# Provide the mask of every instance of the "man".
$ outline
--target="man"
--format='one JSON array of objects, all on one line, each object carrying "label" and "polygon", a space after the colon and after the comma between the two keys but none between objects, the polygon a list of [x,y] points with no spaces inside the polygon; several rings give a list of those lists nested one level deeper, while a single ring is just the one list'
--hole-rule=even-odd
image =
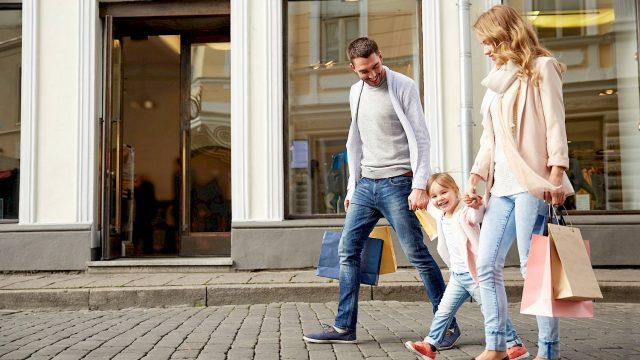
[{"label": "man", "polygon": [[[339,247],[340,265],[338,310],[334,326],[324,325],[322,331],[304,336],[305,341],[316,343],[355,343],[358,304],[360,255],[365,241],[380,218],[386,218],[397,234],[407,258],[418,270],[435,312],[445,289],[445,284],[440,270],[424,244],[422,231],[414,210],[427,207],[428,199],[425,189],[430,170],[429,155],[430,141],[418,90],[413,80],[384,66],[382,62],[383,57],[374,40],[363,37],[351,42],[347,50],[351,68],[358,76],[360,80],[350,88],[350,103],[352,120],[347,141],[348,164],[350,173],[344,205],[347,213]],[[451,348],[461,334],[454,318],[446,338],[441,345],[441,349]]]}]

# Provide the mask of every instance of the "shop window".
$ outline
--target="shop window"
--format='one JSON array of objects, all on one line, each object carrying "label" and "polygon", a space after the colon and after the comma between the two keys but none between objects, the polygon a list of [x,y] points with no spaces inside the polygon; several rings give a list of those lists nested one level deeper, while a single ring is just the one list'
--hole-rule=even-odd
[{"label": "shop window", "polygon": [[[529,11],[529,18],[532,22],[545,25],[543,26],[538,26],[538,34],[541,39],[550,38],[558,38],[576,36],[581,36],[586,34],[586,28],[585,24],[578,21],[571,25],[567,19],[571,18],[575,19],[583,18],[585,15],[590,13],[585,7],[584,0],[538,0],[533,2],[533,7],[534,11]],[[556,26],[558,19],[563,19],[564,26]]]},{"label": "shop window", "polygon": [[638,33],[637,2],[633,0],[557,1],[534,1],[510,0],[504,2],[519,9],[533,24],[540,34],[554,34],[554,36],[541,36],[542,44],[553,52],[556,57],[568,67],[564,77],[564,96],[570,163],[568,173],[577,194],[567,200],[566,207],[571,210],[582,211],[640,211],[640,119],[640,101],[638,71]]},{"label": "shop window", "polygon": [[21,61],[22,40],[21,21],[21,4],[0,4],[0,110],[0,160],[0,222],[15,222],[18,218],[19,179],[20,159],[20,145]]},{"label": "shop window", "polygon": [[348,61],[346,53],[344,50],[353,39],[359,37],[359,18],[355,16],[349,16],[351,17],[333,18],[322,19],[322,63],[329,63],[332,61],[338,63],[343,63]]},{"label": "shop window", "polygon": [[368,36],[376,40],[383,55],[385,65],[414,79],[417,83],[421,83],[419,20],[420,2],[416,0],[322,1],[296,1],[287,1],[285,6],[288,20],[286,27],[286,82],[285,126],[287,146],[285,150],[286,162],[286,207],[287,217],[344,216],[343,204],[348,179],[346,141],[351,118],[348,99],[350,86],[359,80],[350,68],[345,49],[351,40],[361,36]]}]

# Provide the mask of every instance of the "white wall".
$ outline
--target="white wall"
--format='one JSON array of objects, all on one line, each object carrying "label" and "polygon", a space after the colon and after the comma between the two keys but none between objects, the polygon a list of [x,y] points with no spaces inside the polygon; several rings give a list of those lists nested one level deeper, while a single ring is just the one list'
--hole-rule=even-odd
[{"label": "white wall", "polygon": [[[238,0],[232,3],[232,50],[232,70],[231,79],[232,101],[232,182],[233,195],[232,200],[233,221],[283,221],[284,189],[283,178],[282,75],[282,0]],[[242,62],[243,58],[248,71],[244,75]],[[245,20],[237,17],[245,13]],[[247,41],[243,50],[241,41]]]},{"label": "white wall", "polygon": [[267,110],[267,101],[268,82],[266,65],[267,61],[266,35],[268,10],[270,5],[268,1],[250,0],[249,22],[251,25],[249,35],[250,58],[249,67],[249,96],[250,100],[249,113],[249,147],[250,175],[247,180],[249,184],[249,202],[250,206],[249,213],[249,218],[253,220],[268,219],[266,178],[268,161],[267,157],[269,153],[266,148],[268,131],[266,118]]},{"label": "white wall", "polygon": [[[440,32],[442,48],[440,52],[442,68],[442,93],[453,95],[443,97],[443,111],[444,139],[441,150],[444,155],[444,164],[437,170],[449,172],[462,187],[467,180],[462,178],[462,172],[460,124],[460,95],[462,91],[460,84],[460,56],[458,10],[457,1],[442,1],[440,6],[441,26]],[[484,78],[487,68],[487,61],[471,29],[470,31],[471,40],[473,101],[472,117],[474,124],[472,146],[474,158],[479,146],[479,140],[482,129],[479,110],[484,90],[479,81]],[[478,16],[485,10],[485,4],[481,2],[472,2],[470,8],[470,22],[472,26]]]},{"label": "white wall", "polygon": [[65,0],[35,1],[38,21],[37,27],[37,66],[36,71],[37,77],[35,103],[36,111],[34,115],[35,133],[34,139],[36,144],[32,158],[34,166],[33,178],[34,186],[34,216],[33,223],[76,223],[77,191],[77,143],[79,115],[78,111],[79,61],[78,45],[80,16],[78,2]]}]

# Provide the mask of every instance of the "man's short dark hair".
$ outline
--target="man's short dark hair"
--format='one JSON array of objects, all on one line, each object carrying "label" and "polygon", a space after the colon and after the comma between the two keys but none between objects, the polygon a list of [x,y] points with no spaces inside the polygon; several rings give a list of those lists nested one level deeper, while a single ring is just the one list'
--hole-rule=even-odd
[{"label": "man's short dark hair", "polygon": [[350,62],[355,58],[368,58],[371,54],[375,53],[379,53],[378,45],[375,41],[366,37],[361,37],[352,41],[349,45],[347,49],[347,55],[349,58]]}]

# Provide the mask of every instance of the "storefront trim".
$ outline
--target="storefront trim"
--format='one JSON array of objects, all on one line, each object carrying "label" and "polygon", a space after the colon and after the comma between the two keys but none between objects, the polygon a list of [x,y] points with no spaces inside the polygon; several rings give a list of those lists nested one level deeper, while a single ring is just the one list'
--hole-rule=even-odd
[{"label": "storefront trim", "polygon": [[440,20],[440,6],[438,1],[427,1],[422,3],[422,19],[423,57],[424,104],[424,108],[427,126],[428,126],[431,140],[431,165],[433,169],[441,169],[444,163],[444,135],[442,89],[442,75],[441,59],[439,55],[441,53],[440,31],[441,27]]},{"label": "storefront trim", "polygon": [[23,0],[22,5],[22,59],[21,102],[21,127],[20,150],[20,177],[19,200],[19,224],[32,224],[35,220],[35,162],[33,158],[36,152],[36,132],[37,96],[38,76],[37,72],[38,66],[38,40],[37,36],[38,30],[38,2],[34,0]]},{"label": "storefront trim", "polygon": [[0,271],[53,271],[84,270],[86,261],[90,260],[89,240],[92,235],[92,224],[52,224],[50,225],[4,225],[0,229]]},{"label": "storefront trim", "polygon": [[249,219],[249,145],[249,88],[248,84],[249,72],[249,5],[248,0],[231,1],[231,41],[233,45],[231,51],[231,143],[233,158],[231,163],[232,183],[232,219],[241,221]]},{"label": "storefront trim", "polygon": [[[232,227],[232,249],[234,268],[241,270],[311,268],[316,267],[324,231],[340,231],[344,224],[344,219],[297,219],[274,222],[233,222]],[[581,229],[583,238],[590,240],[593,266],[640,266],[640,261],[636,255],[638,243],[635,236],[640,230],[640,215],[623,215],[611,216],[603,215],[566,216],[567,221]],[[396,238],[393,243],[399,266],[410,266]],[[508,254],[506,266],[518,266],[519,261],[516,248],[514,245]],[[435,241],[428,241],[425,236],[425,242],[432,254],[437,254]],[[434,255],[440,266],[445,266],[438,256]],[[382,219],[379,225],[387,225],[386,220]]]},{"label": "storefront trim", "polygon": [[267,123],[268,135],[267,139],[268,163],[267,169],[268,173],[266,178],[268,191],[267,218],[271,220],[282,220],[284,216],[284,171],[283,138],[284,132],[283,111],[284,82],[283,67],[283,46],[287,46],[283,42],[283,18],[282,14],[283,4],[282,0],[269,0],[266,5],[268,10],[266,39],[267,49],[267,62],[266,83],[269,87],[267,94]]},{"label": "storefront trim", "polygon": [[100,102],[98,97],[101,93],[96,85],[101,83],[100,78],[100,73],[96,71],[97,67],[97,55],[99,51],[96,34],[98,20],[97,1],[90,1],[78,0],[80,21],[79,27],[78,46],[79,62],[78,71],[78,111],[79,117],[78,121],[77,160],[77,189],[76,222],[85,223],[93,221],[93,206],[95,202],[95,126],[97,122],[97,106]]}]

